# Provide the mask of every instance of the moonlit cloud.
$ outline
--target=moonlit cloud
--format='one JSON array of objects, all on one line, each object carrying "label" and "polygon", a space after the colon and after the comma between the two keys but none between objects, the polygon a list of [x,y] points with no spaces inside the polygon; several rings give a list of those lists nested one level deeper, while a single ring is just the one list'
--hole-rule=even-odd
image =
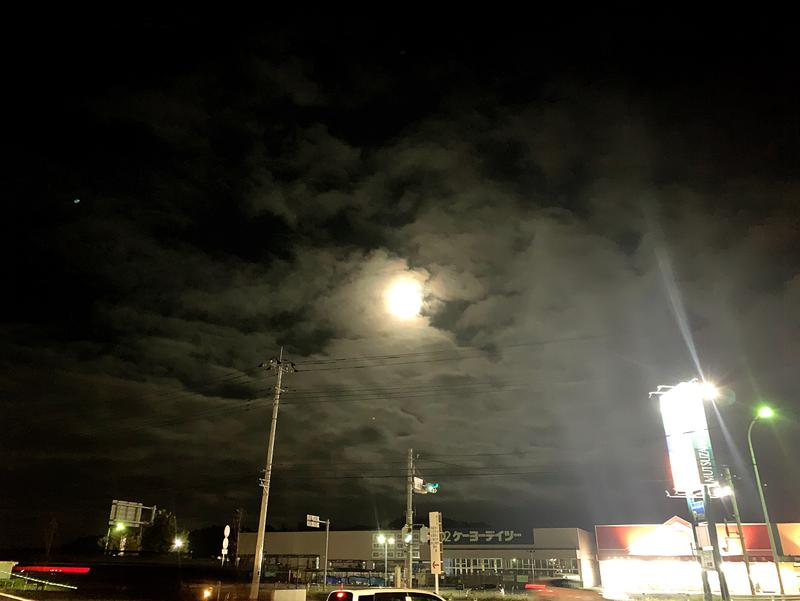
[{"label": "moonlit cloud", "polygon": [[[0,500],[1,542],[6,546],[56,510],[66,536],[101,531],[111,498],[138,500],[173,509],[188,527],[224,522],[238,506],[255,514],[273,380],[256,366],[283,348],[299,371],[287,377],[277,445],[270,523],[294,526],[306,511],[330,515],[338,526],[384,523],[402,513],[402,462],[410,446],[420,452],[420,469],[442,483],[435,504],[450,518],[514,525],[590,526],[595,523],[660,521],[683,510],[663,496],[668,477],[660,418],[646,394],[657,386],[698,375],[668,301],[657,257],[669,256],[701,365],[738,396],[725,420],[739,442],[752,400],[764,396],[796,408],[794,368],[800,355],[799,203],[800,175],[757,152],[761,144],[779,155],[787,148],[771,128],[748,127],[684,98],[698,115],[677,114],[671,99],[630,88],[547,76],[530,86],[510,75],[507,89],[472,66],[394,56],[330,66],[331,54],[278,53],[247,38],[233,42],[234,58],[201,59],[151,83],[143,75],[117,80],[43,118],[53,133],[80,123],[82,152],[69,154],[57,138],[44,147],[20,146],[33,176],[24,178],[5,257],[13,262],[2,338],[3,450],[14,491]],[[771,486],[796,499],[798,478],[779,478],[799,449],[789,420],[763,449]],[[742,503],[747,519],[756,519],[753,491],[743,484]],[[735,142],[756,149],[746,162],[729,150]],[[777,519],[798,517],[775,494]],[[57,472],[58,487],[38,475]]]}]

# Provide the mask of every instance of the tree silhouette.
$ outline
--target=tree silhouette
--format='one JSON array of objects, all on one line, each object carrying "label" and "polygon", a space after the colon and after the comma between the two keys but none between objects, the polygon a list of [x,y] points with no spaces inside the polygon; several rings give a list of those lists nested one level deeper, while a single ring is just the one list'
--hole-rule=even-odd
[{"label": "tree silhouette", "polygon": [[167,510],[161,509],[157,511],[152,524],[144,529],[142,536],[141,547],[143,551],[155,553],[165,553],[171,551],[177,534],[177,521],[175,515]]}]

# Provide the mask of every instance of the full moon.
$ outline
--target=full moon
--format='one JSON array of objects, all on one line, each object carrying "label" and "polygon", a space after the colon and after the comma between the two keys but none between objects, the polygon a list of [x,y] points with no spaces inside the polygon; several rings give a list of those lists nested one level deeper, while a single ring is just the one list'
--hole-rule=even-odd
[{"label": "full moon", "polygon": [[415,281],[403,279],[397,281],[390,286],[386,294],[387,308],[391,314],[400,319],[410,319],[418,315],[422,305],[422,290],[420,284]]}]

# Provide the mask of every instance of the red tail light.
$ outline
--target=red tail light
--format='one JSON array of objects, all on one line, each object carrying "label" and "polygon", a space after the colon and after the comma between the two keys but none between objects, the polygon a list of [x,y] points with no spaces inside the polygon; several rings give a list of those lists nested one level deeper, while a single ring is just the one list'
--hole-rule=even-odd
[{"label": "red tail light", "polygon": [[14,572],[36,572],[59,573],[86,574],[90,572],[90,567],[58,566],[50,566],[34,565],[32,566],[15,566],[13,569]]}]

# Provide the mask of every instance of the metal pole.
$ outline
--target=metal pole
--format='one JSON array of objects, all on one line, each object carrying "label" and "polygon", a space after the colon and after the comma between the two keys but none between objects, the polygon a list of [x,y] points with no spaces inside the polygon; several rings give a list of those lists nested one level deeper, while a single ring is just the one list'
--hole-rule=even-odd
[{"label": "metal pole", "polygon": [[723,563],[720,550],[713,505],[708,486],[704,484],[703,489],[703,493],[707,524],[709,539],[712,546],[712,554],[715,570],[718,575],[720,590],[722,601],[730,601],[730,594],[723,568]]},{"label": "metal pole", "polygon": [[778,578],[779,586],[781,595],[785,595],[783,582],[780,570],[780,558],[777,552],[775,540],[765,498],[752,442],[752,431],[753,427],[759,418],[755,417],[751,422],[748,431],[748,443],[761,504],[770,543],[772,555]]},{"label": "metal pole", "polygon": [[697,558],[701,569],[701,578],[704,597],[704,601],[712,601],[713,598],[708,578],[708,574],[705,568],[704,569],[702,558],[700,554],[701,550],[698,533],[698,515],[692,510],[692,529],[695,547],[698,554]]},{"label": "metal pole", "polygon": [[435,574],[435,594],[439,595],[439,574]]},{"label": "metal pole", "polygon": [[384,554],[385,558],[384,567],[384,586],[388,586],[388,542],[386,539],[384,542],[384,549],[385,553]]},{"label": "metal pole", "polygon": [[413,543],[413,479],[414,475],[413,454],[413,449],[408,449],[407,485],[406,522],[405,535],[411,535],[410,539],[406,544],[406,567],[407,581],[406,586],[410,588],[413,586],[413,561],[412,557]]},{"label": "metal pole", "polygon": [[731,491],[731,499],[734,516],[737,526],[744,563],[752,596],[755,596],[755,588],[751,573],[749,555],[744,537],[740,514],[731,472],[729,467],[725,467],[723,470],[729,487]]},{"label": "metal pole", "polygon": [[323,586],[327,585],[328,560],[328,553],[329,533],[330,519],[325,521],[326,527],[325,552],[324,577]]},{"label": "metal pole", "polygon": [[274,367],[277,373],[274,391],[273,407],[268,444],[264,477],[262,488],[262,495],[259,518],[259,522],[254,559],[253,574],[249,597],[252,600],[258,599],[262,569],[265,532],[274,448],[277,422],[281,391],[281,384],[284,367],[282,359],[283,351],[281,346],[280,356],[278,360],[271,360],[267,367]]}]

